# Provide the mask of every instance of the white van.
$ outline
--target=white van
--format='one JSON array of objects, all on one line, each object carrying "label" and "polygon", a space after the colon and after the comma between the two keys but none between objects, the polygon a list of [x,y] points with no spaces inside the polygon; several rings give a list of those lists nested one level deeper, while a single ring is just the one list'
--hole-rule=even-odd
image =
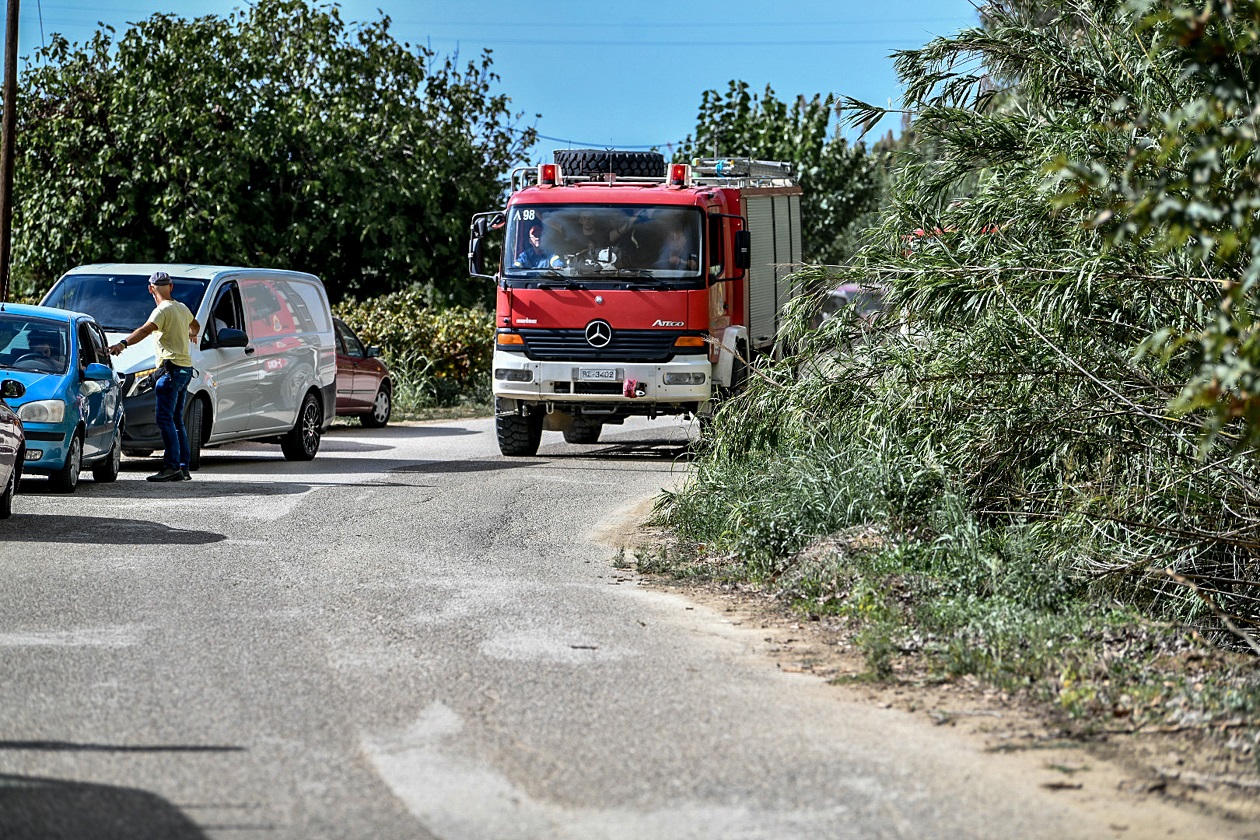
[{"label": "white van", "polygon": [[[111,344],[143,324],[155,306],[148,290],[148,277],[159,270],[172,276],[174,297],[187,305],[202,325],[202,339],[192,350],[194,377],[190,383],[185,420],[190,442],[190,470],[199,468],[201,447],[243,440],[278,442],[288,460],[310,460],[317,453],[323,432],[335,416],[336,369],[334,328],[326,291],[317,276],[299,272],[269,269],[177,264],[108,264],[78,266],[61,277],[44,298],[42,304],[92,314],[105,330]],[[164,448],[155,418],[155,336],[126,348],[115,361],[115,367],[124,377],[124,453],[143,456]]]}]

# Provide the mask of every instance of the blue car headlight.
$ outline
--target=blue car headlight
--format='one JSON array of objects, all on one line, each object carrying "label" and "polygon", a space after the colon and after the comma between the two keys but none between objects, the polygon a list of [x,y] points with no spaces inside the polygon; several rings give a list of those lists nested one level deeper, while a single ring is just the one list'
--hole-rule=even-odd
[{"label": "blue car headlight", "polygon": [[64,421],[66,407],[64,402],[60,400],[41,400],[25,403],[17,409],[18,416],[23,422],[32,423],[60,423]]}]

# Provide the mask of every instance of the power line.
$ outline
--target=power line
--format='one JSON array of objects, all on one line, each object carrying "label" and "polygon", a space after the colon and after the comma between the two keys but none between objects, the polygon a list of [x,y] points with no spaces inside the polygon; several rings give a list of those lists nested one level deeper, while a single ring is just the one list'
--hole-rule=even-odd
[{"label": "power line", "polygon": [[[602,48],[617,47],[632,49],[648,47],[728,49],[738,47],[853,47],[857,46],[908,47],[921,45],[921,40],[908,36],[897,39],[828,39],[763,41],[695,40],[582,40],[568,39],[563,42],[566,49],[578,47],[598,47]],[[540,41],[536,38],[487,38],[476,41],[482,46],[527,44],[537,46]],[[437,38],[436,41],[465,40],[470,39]]]},{"label": "power line", "polygon": [[[571,147],[592,148],[599,149],[614,148],[622,150],[633,150],[672,149],[682,144],[678,141],[674,141],[644,145],[635,145],[617,144],[611,147],[607,143],[582,141],[569,138],[562,138],[536,133],[535,137],[539,140],[546,140],[566,144]],[[524,130],[506,126],[507,131],[519,135],[525,134]]]},{"label": "power line", "polygon": [[[390,17],[395,25],[411,25],[427,27],[458,27],[462,30],[503,28],[518,29],[543,29],[551,31],[566,29],[590,30],[590,23],[573,23],[526,21],[516,22],[456,21],[433,21]],[[831,26],[890,25],[956,23],[961,19],[957,16],[948,17],[891,19],[885,18],[858,20],[811,21],[806,24],[794,21],[768,22],[758,22],[757,28],[762,30],[770,28],[803,28],[814,30]],[[618,30],[635,29],[657,29],[671,31],[698,29],[708,32],[720,29],[735,29],[747,31],[749,25],[743,22],[735,23],[706,22],[694,23],[647,23],[617,22]]]}]

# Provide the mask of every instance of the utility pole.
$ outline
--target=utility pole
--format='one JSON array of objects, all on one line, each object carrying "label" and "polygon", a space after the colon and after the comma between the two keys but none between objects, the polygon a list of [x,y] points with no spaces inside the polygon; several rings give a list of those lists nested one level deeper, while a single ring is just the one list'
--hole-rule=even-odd
[{"label": "utility pole", "polygon": [[3,98],[3,118],[0,124],[0,303],[8,301],[9,294],[12,227],[12,197],[16,128],[17,67],[19,0],[8,0],[5,40]]}]

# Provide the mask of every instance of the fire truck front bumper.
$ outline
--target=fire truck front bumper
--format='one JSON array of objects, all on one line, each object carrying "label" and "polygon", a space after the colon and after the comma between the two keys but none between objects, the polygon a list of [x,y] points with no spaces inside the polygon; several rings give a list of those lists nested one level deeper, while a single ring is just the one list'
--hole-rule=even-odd
[{"label": "fire truck front bumper", "polygon": [[705,356],[662,363],[590,362],[534,362],[519,354],[496,351],[493,362],[494,379],[493,392],[496,397],[529,402],[562,403],[636,403],[700,404],[710,399],[713,391],[712,365]]}]

